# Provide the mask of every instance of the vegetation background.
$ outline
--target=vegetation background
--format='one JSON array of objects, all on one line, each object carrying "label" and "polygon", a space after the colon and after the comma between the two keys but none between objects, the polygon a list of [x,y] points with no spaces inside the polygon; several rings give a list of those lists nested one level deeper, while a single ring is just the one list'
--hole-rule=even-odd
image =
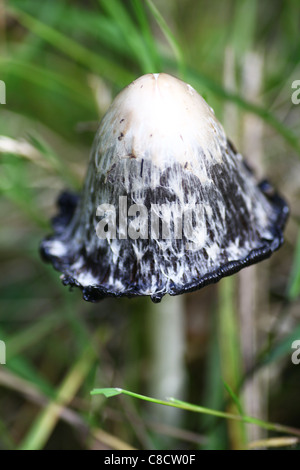
[{"label": "vegetation background", "polygon": [[[299,449],[300,423],[300,367],[291,362],[292,342],[300,338],[300,159],[300,107],[291,103],[292,82],[300,77],[300,4],[298,0],[181,0],[74,0],[0,0],[0,79],[6,82],[6,104],[0,104],[0,209],[1,213],[0,250],[0,339],[6,342],[6,365],[0,365],[0,449],[225,449],[282,447]],[[90,148],[99,122],[112,99],[123,87],[142,74],[162,71],[170,73],[190,83],[211,105],[231,138],[260,177],[267,176],[287,199],[291,209],[284,246],[271,259],[193,294],[164,300],[160,305],[152,305],[148,299],[128,300],[108,299],[97,304],[84,303],[78,290],[71,292],[61,284],[58,273],[40,260],[38,247],[40,240],[51,231],[49,219],[55,214],[55,200],[64,187],[79,190],[84,179]],[[177,408],[142,401],[122,394],[107,399],[104,395],[90,396],[91,389],[116,387],[165,400],[168,395],[198,406],[176,403]],[[245,415],[264,420],[249,425]],[[296,429],[273,426],[273,421]],[[234,414],[237,419],[221,414],[216,411]]]}]

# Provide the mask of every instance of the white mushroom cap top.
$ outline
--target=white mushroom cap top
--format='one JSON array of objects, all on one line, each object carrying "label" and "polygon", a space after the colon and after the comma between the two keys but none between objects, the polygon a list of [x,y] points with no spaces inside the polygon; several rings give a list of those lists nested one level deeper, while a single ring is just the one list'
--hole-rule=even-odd
[{"label": "white mushroom cap top", "polygon": [[195,290],[270,256],[283,243],[283,230],[288,213],[288,206],[266,181],[259,184],[241,156],[229,142],[221,125],[203,98],[189,85],[167,74],[161,73],[142,76],[124,89],[115,99],[103,119],[95,137],[84,187],[80,197],[64,193],[59,202],[60,214],[54,221],[54,234],[43,241],[41,247],[43,257],[63,273],[63,283],[82,288],[84,300],[95,301],[107,296],[125,296],[150,295],[153,301],[158,301],[167,293],[174,295]]},{"label": "white mushroom cap top", "polygon": [[114,163],[119,158],[142,158],[151,159],[155,165],[162,168],[171,161],[176,161],[183,166],[188,164],[188,168],[197,172],[199,165],[198,150],[200,146],[208,158],[218,161],[222,160],[222,147],[226,147],[226,137],[222,127],[215,117],[214,112],[192,86],[174,77],[164,73],[143,75],[126,87],[115,99],[102,122],[98,133],[99,143],[98,151],[100,155],[104,155],[113,142],[116,142],[115,152],[110,164]]}]

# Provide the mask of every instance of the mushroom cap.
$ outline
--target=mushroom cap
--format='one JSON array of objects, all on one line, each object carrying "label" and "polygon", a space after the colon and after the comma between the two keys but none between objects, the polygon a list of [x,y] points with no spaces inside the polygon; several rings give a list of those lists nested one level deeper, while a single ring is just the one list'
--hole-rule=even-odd
[{"label": "mushroom cap", "polygon": [[[80,197],[64,192],[59,201],[60,213],[53,221],[54,234],[46,238],[41,244],[41,251],[44,259],[51,262],[56,269],[63,273],[63,284],[81,287],[84,300],[95,301],[107,296],[126,296],[149,295],[153,301],[159,301],[167,293],[174,295],[195,290],[270,256],[283,243],[283,230],[288,214],[288,206],[266,181],[258,184],[250,168],[228,140],[221,125],[204,99],[189,85],[167,74],[146,74],[127,86],[115,99],[101,122],[94,141],[84,188]],[[99,216],[104,216],[108,228],[105,235],[99,236]]]}]

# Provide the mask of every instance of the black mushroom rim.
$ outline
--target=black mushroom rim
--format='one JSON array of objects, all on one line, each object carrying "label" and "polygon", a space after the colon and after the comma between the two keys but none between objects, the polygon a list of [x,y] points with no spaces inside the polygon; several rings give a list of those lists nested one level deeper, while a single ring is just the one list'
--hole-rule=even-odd
[{"label": "black mushroom rim", "polygon": [[258,184],[251,170],[227,138],[213,111],[199,94],[189,85],[171,76],[161,73],[142,76],[129,85],[117,96],[101,122],[94,141],[84,188],[80,196],[65,192],[58,200],[59,213],[53,220],[54,233],[41,242],[42,257],[62,273],[62,284],[81,288],[85,300],[94,302],[108,296],[118,297],[149,296],[156,303],[166,294],[175,295],[196,290],[268,257],[283,244],[283,230],[289,211],[287,205],[266,180]]}]

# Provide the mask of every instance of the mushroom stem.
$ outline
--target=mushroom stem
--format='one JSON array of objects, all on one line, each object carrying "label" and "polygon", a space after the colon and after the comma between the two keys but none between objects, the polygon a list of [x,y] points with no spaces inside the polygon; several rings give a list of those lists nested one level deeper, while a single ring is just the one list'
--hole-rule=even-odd
[{"label": "mushroom stem", "polygon": [[[185,350],[184,297],[180,296],[173,297],[166,296],[161,303],[153,305],[148,314],[147,323],[149,335],[148,338],[150,353],[149,395],[153,396],[162,397],[167,397],[171,395],[185,399],[183,394],[185,382],[184,354]],[[156,418],[161,422],[173,425],[179,425],[182,417],[182,412],[174,408],[164,407],[157,410],[157,414]]]}]

